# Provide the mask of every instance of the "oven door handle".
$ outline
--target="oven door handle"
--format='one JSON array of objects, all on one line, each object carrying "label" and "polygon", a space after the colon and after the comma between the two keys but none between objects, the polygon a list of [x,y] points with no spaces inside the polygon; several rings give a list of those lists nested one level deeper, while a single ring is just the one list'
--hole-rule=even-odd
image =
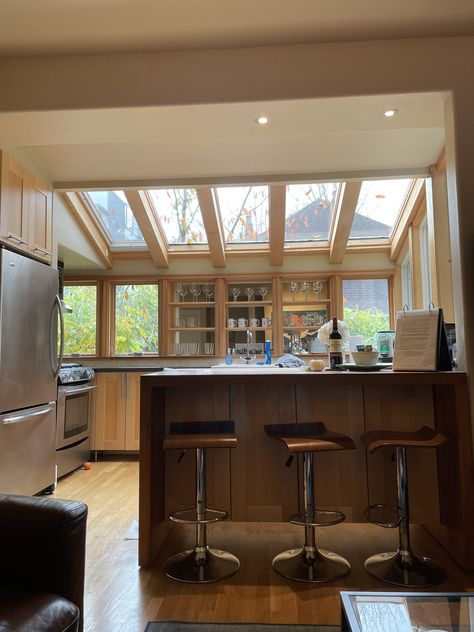
[{"label": "oven door handle", "polygon": [[66,388],[68,389],[63,391],[64,396],[66,397],[70,395],[80,393],[84,393],[92,390],[97,388],[97,386],[95,385],[84,385],[86,386],[82,386],[74,388]]}]

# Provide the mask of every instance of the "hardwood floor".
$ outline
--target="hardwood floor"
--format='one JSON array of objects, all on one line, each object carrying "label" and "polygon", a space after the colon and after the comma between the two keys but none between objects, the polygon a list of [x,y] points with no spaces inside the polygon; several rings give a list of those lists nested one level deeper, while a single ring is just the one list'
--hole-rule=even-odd
[{"label": "hardwood floor", "polygon": [[[348,576],[329,585],[310,585],[286,580],[272,570],[271,561],[275,553],[301,545],[302,529],[283,523],[224,523],[210,527],[208,540],[212,546],[229,550],[239,557],[242,567],[237,574],[221,582],[204,585],[181,584],[168,579],[160,569],[164,558],[190,544],[193,536],[193,527],[176,527],[154,567],[140,569],[137,562],[138,463],[132,461],[118,462],[104,461],[93,464],[91,470],[78,470],[60,481],[55,497],[81,500],[89,506],[86,567],[85,632],[143,632],[148,620],[235,621],[280,623],[340,623],[339,591],[357,589],[387,591],[390,587],[371,578],[363,569],[363,560],[374,552],[392,550],[396,543],[396,531],[365,524],[342,524],[319,530],[319,546],[341,553],[351,562],[352,570]],[[474,574],[465,574],[421,527],[414,527],[412,540],[415,549],[439,561],[449,572],[449,580],[435,589],[441,591],[474,590]]]}]

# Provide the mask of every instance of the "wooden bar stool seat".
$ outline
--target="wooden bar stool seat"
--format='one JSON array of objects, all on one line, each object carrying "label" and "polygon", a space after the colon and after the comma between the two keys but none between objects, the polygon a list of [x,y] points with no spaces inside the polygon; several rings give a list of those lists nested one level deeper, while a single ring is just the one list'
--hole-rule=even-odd
[{"label": "wooden bar stool seat", "polygon": [[207,525],[212,523],[230,519],[228,512],[206,507],[206,449],[215,448],[235,448],[237,444],[233,421],[204,421],[200,422],[174,422],[170,424],[170,431],[164,440],[162,448],[182,450],[179,462],[187,449],[191,449],[196,451],[196,507],[171,512],[169,516],[173,522],[196,525],[196,539],[194,548],[168,557],[163,566],[166,575],[176,580],[190,583],[207,583],[219,580],[236,572],[240,566],[239,558],[228,552],[210,548],[207,544]]},{"label": "wooden bar stool seat", "polygon": [[438,563],[424,556],[416,556],[411,549],[409,529],[409,508],[408,485],[406,453],[406,448],[429,449],[438,448],[445,443],[446,437],[426,426],[414,431],[388,431],[382,430],[370,431],[362,435],[361,439],[369,454],[376,450],[385,447],[395,448],[396,454],[398,504],[394,511],[395,519],[385,523],[373,519],[372,515],[375,511],[386,509],[385,505],[379,504],[370,505],[366,510],[368,520],[380,526],[388,528],[398,528],[399,534],[399,546],[397,551],[376,554],[365,560],[365,568],[372,575],[383,581],[397,585],[409,587],[423,587],[436,585],[446,579],[446,572]]},{"label": "wooden bar stool seat", "polygon": [[333,525],[343,521],[345,517],[342,512],[317,509],[314,499],[314,478],[313,453],[320,451],[348,450],[355,448],[351,437],[329,431],[322,422],[306,422],[293,424],[273,424],[263,426],[268,437],[284,443],[292,459],[294,454],[302,453],[304,461],[304,512],[290,516],[289,523],[305,527],[305,539],[303,548],[284,551],[274,558],[272,564],[274,569],[287,578],[308,582],[327,582],[344,576],[350,571],[350,564],[344,557],[330,551],[318,549],[316,542],[316,527]]}]

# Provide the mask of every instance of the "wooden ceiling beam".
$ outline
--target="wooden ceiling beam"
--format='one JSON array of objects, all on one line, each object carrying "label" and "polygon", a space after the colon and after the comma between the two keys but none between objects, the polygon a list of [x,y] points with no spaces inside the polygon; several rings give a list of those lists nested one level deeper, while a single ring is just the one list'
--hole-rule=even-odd
[{"label": "wooden ceiling beam", "polygon": [[207,236],[210,255],[213,266],[217,268],[225,267],[226,263],[226,259],[225,242],[223,229],[212,189],[207,187],[196,189],[204,225]]},{"label": "wooden ceiling beam", "polygon": [[157,268],[169,268],[168,259],[167,243],[162,233],[160,225],[151,205],[151,203],[145,191],[125,190],[124,194],[150,251],[151,257],[154,263]]},{"label": "wooden ceiling beam", "polygon": [[79,225],[80,229],[106,268],[111,270],[113,261],[110,255],[110,246],[104,238],[101,231],[98,226],[89,209],[86,207],[81,198],[77,193],[61,193],[62,197],[67,207]]},{"label": "wooden ceiling beam", "polygon": [[270,255],[270,261],[272,266],[282,266],[284,258],[285,222],[286,188],[286,185],[273,185],[269,187],[269,233]]},{"label": "wooden ceiling beam", "polygon": [[331,226],[331,232],[329,236],[330,253],[329,257],[330,263],[342,263],[346,251],[350,233],[354,218],[358,200],[362,184],[361,180],[342,182],[334,214],[334,219]]},{"label": "wooden ceiling beam", "polygon": [[392,262],[397,260],[408,236],[409,228],[416,216],[425,198],[425,180],[421,178],[414,181],[411,189],[408,194],[405,204],[397,220],[392,233],[390,258]]}]

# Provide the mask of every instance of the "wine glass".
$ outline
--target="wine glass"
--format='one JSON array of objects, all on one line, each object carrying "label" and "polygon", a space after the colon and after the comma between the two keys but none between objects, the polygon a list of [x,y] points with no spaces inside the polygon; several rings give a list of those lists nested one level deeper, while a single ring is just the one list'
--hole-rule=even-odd
[{"label": "wine glass", "polygon": [[305,301],[309,300],[308,299],[308,294],[311,288],[310,283],[305,281],[301,283],[301,290],[304,296]]},{"label": "wine glass", "polygon": [[258,288],[258,290],[261,296],[262,296],[262,300],[265,300],[265,296],[266,296],[268,292],[268,288],[266,286],[262,286]]},{"label": "wine glass", "polygon": [[214,291],[214,289],[212,285],[210,284],[204,284],[202,287],[202,289],[206,297],[206,301],[210,301],[213,295]]},{"label": "wine glass", "polygon": [[181,301],[183,301],[187,293],[187,286],[180,283],[179,282],[176,286],[176,292],[180,298]]},{"label": "wine glass", "polygon": [[249,301],[252,297],[255,291],[253,287],[250,286],[245,288],[245,292],[247,296]]},{"label": "wine glass", "polygon": [[315,294],[319,297],[319,296],[322,291],[324,287],[324,281],[319,280],[313,282],[313,290]]},{"label": "wine glass", "polygon": [[189,287],[190,291],[193,296],[193,301],[195,302],[197,301],[197,297],[201,294],[201,289],[199,284],[191,284]]},{"label": "wine glass", "polygon": [[289,294],[292,296],[292,300],[294,303],[295,299],[295,295],[298,290],[298,283],[293,281],[293,282],[290,283],[288,289]]},{"label": "wine glass", "polygon": [[240,295],[241,291],[239,287],[233,287],[231,288],[231,292],[234,301],[237,301],[238,296]]}]

